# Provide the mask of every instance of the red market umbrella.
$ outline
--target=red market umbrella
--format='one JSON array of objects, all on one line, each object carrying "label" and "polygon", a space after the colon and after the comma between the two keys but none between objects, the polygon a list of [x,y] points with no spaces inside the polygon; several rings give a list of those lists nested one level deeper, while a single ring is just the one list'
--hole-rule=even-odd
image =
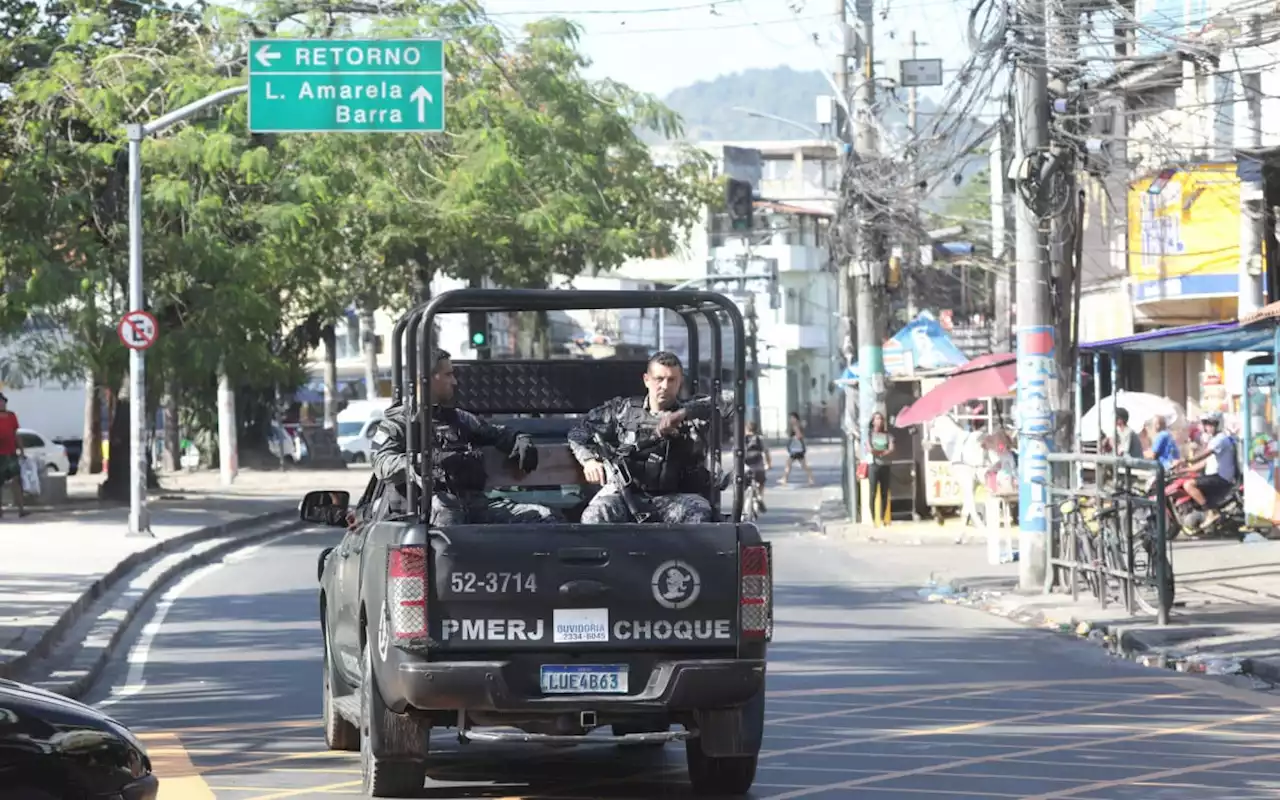
[{"label": "red market umbrella", "polygon": [[1016,356],[1011,353],[999,353],[979,357],[968,362],[910,406],[900,412],[894,421],[894,427],[903,428],[929,421],[946,413],[957,406],[979,398],[1006,396],[1016,381]]}]

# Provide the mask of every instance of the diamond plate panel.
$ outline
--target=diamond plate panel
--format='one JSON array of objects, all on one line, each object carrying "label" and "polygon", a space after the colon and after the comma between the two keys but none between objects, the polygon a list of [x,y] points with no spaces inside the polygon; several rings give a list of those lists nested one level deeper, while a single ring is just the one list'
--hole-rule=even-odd
[{"label": "diamond plate panel", "polygon": [[644,393],[642,378],[646,367],[646,361],[629,360],[453,361],[457,385],[454,401],[458,407],[479,414],[554,413],[585,413],[616,396],[637,395]]}]

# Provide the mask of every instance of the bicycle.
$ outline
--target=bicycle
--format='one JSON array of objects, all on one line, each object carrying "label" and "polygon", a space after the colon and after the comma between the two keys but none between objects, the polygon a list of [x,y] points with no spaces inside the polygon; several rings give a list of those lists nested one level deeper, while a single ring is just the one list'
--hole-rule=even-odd
[{"label": "bicycle", "polygon": [[[1083,579],[1098,601],[1109,602],[1114,587],[1117,600],[1125,600],[1126,585],[1132,587],[1134,601],[1148,613],[1155,614],[1171,609],[1175,591],[1173,568],[1166,550],[1158,550],[1156,540],[1156,509],[1145,505],[1136,505],[1116,499],[1095,503],[1090,497],[1064,501],[1059,507],[1065,532],[1070,534],[1076,546],[1075,561],[1082,565]],[[1120,515],[1127,507],[1130,514],[1130,530],[1133,546],[1131,555]],[[1120,495],[1135,499],[1144,496],[1122,489]],[[1163,583],[1160,578],[1161,560],[1165,565]]]}]

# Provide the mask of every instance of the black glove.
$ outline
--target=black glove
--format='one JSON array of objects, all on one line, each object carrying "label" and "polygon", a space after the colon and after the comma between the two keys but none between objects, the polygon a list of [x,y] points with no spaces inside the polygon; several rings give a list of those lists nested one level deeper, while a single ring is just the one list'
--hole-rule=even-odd
[{"label": "black glove", "polygon": [[529,436],[520,433],[516,438],[509,457],[523,473],[530,473],[535,471],[538,465],[539,456],[537,447]]}]

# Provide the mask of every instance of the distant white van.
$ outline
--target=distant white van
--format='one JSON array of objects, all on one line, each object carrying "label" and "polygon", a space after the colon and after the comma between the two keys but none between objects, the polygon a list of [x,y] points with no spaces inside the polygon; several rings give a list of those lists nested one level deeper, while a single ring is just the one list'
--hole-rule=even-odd
[{"label": "distant white van", "polygon": [[381,420],[392,403],[390,397],[377,399],[352,401],[336,418],[336,439],[344,458],[350,463],[368,463],[371,452],[371,440],[374,427]]}]

